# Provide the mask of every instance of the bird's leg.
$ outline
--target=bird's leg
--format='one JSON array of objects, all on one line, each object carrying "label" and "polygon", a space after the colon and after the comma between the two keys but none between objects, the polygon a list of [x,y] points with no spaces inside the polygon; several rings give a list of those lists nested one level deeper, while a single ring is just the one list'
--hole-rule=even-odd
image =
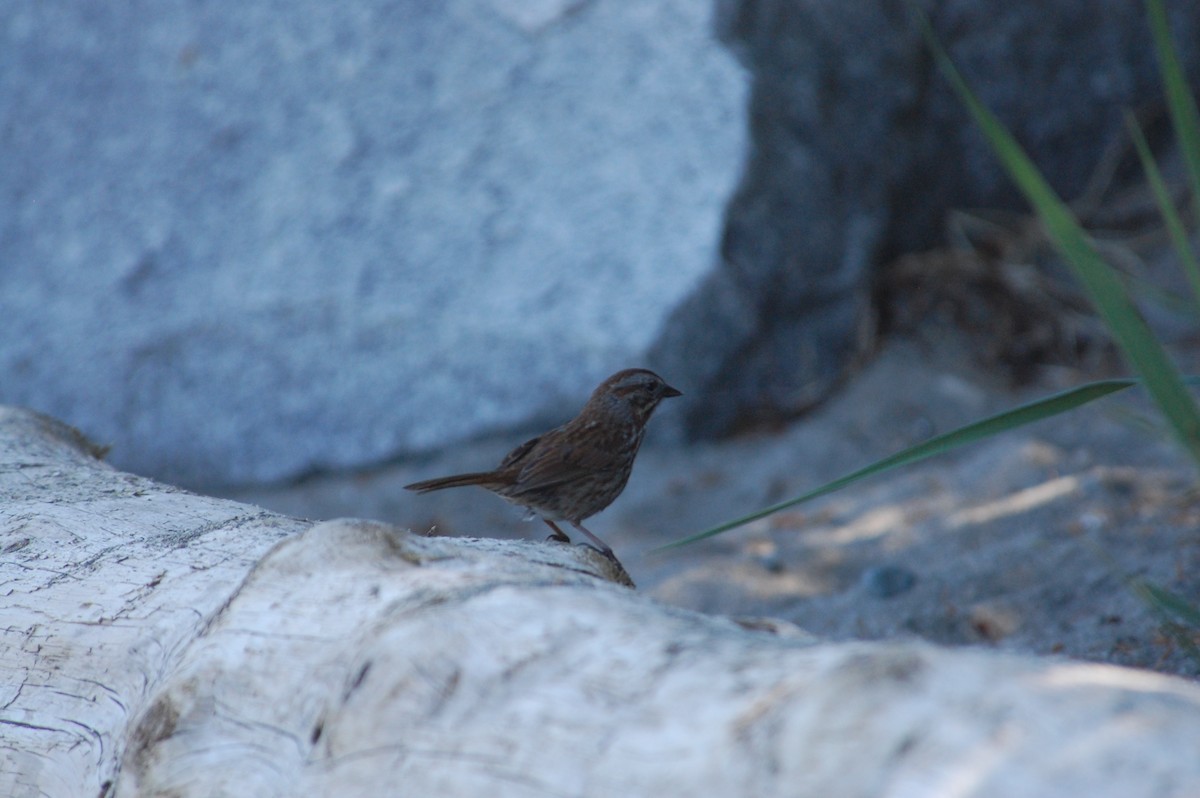
[{"label": "bird's leg", "polygon": [[566,543],[570,543],[570,538],[552,521],[546,518],[542,518],[543,521],[555,531],[546,539]]},{"label": "bird's leg", "polygon": [[612,549],[605,542],[578,523],[571,522],[574,527],[583,533],[591,541],[593,546],[602,554],[610,559],[615,560],[615,555]]}]

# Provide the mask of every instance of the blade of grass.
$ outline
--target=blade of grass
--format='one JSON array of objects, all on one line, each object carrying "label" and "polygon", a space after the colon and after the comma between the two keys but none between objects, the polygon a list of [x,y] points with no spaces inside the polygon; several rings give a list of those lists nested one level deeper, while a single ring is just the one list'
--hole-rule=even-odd
[{"label": "blade of grass", "polygon": [[1125,121],[1133,142],[1173,244],[1197,301],[1200,302],[1200,267],[1190,243],[1187,232],[1174,204],[1139,124],[1131,113],[1126,110]]},{"label": "blade of grass", "polygon": [[926,16],[913,2],[910,7],[940,68],[980,128],[1011,177],[1036,211],[1046,231],[1088,293],[1128,360],[1142,376],[1148,390],[1189,455],[1200,465],[1200,411],[1184,387],[1182,377],[1127,296],[1116,273],[1104,260],[1066,205],[1058,197],[1013,137],[975,96],[937,40]]},{"label": "blade of grass", "polygon": [[775,504],[753,513],[657,548],[653,553],[694,543],[840,489],[860,480],[955,449],[970,443],[1072,410],[1095,400],[1137,384],[1134,379],[1111,379],[1089,383],[1024,404],[961,427],[900,451],[841,477],[797,497]]},{"label": "blade of grass", "polygon": [[1200,610],[1182,597],[1170,591],[1145,581],[1141,581],[1138,585],[1138,589],[1157,607],[1162,611],[1172,616],[1195,627],[1200,628]]},{"label": "blade of grass", "polygon": [[1189,88],[1170,36],[1168,19],[1162,0],[1147,0],[1146,5],[1148,18],[1163,79],[1168,104],[1178,140],[1183,151],[1192,189],[1193,206],[1200,224],[1200,114]]},{"label": "blade of grass", "polygon": [[1111,573],[1118,576],[1130,591],[1157,616],[1161,629],[1173,638],[1194,662],[1200,667],[1200,648],[1197,644],[1197,633],[1200,629],[1200,610],[1182,597],[1145,579],[1128,574],[1122,564],[1113,557],[1108,548],[1096,539],[1084,538],[1099,559],[1107,563]]},{"label": "blade of grass", "polygon": [[[1175,593],[1143,580],[1134,580],[1131,585],[1134,591],[1159,617],[1163,629],[1172,636],[1194,662],[1200,665],[1200,650],[1193,637],[1196,630],[1200,628],[1200,610]],[[1191,628],[1184,628],[1183,624],[1187,624]]]}]

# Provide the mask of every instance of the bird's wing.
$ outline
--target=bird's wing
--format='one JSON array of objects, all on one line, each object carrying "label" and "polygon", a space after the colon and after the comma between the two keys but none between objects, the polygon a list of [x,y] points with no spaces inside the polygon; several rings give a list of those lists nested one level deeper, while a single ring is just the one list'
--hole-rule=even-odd
[{"label": "bird's wing", "polygon": [[555,430],[534,440],[527,451],[522,452],[525,462],[516,479],[517,488],[522,492],[539,490],[571,482],[584,476],[620,468],[624,458],[614,447],[594,446],[579,446],[568,443]]},{"label": "bird's wing", "polygon": [[529,454],[532,449],[536,446],[543,436],[537,436],[519,445],[507,454],[496,469],[498,471],[503,471],[515,465]]}]

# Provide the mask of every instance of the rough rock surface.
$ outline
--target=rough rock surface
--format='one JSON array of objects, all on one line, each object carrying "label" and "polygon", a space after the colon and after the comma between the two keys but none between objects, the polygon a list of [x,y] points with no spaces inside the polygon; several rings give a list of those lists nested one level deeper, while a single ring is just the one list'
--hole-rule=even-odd
[{"label": "rough rock surface", "polygon": [[0,401],[31,406],[77,424],[113,447],[112,461],[131,470],[193,485],[282,479],[314,469],[357,466],[508,426],[572,405],[608,374],[639,359],[668,313],[710,267],[722,211],[742,158],[744,76],[711,32],[711,6],[691,0],[597,0],[310,3],[164,1],[144,6],[14,0],[0,4],[0,309]]}]

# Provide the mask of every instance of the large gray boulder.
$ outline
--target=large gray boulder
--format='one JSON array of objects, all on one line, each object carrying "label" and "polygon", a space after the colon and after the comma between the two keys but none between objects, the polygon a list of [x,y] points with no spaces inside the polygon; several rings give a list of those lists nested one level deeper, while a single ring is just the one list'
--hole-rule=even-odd
[{"label": "large gray boulder", "polygon": [[54,413],[113,446],[112,460],[124,468],[198,486],[283,479],[308,471],[361,465],[570,410],[608,373],[639,362],[667,315],[709,270],[722,212],[742,158],[743,77],[733,58],[712,38],[709,4],[685,0],[592,0],[306,3],[164,1],[148,5],[13,0],[0,4],[0,123],[5,151],[0,174],[0,400]]}]

